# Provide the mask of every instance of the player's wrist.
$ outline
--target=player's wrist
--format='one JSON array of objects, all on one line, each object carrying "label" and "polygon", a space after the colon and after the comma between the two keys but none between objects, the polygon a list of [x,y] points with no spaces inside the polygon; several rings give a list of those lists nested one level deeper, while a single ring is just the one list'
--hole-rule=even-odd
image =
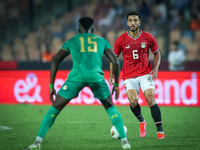
[{"label": "player's wrist", "polygon": [[49,86],[50,88],[54,88],[54,84],[50,83]]},{"label": "player's wrist", "polygon": [[119,86],[119,83],[114,83],[114,86],[117,87]]},{"label": "player's wrist", "polygon": [[112,74],[110,74],[110,77],[114,77],[114,75]]}]

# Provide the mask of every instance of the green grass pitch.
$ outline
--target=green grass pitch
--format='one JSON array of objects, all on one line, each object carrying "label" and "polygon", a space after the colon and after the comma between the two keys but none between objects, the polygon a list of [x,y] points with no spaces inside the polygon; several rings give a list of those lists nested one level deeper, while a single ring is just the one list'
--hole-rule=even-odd
[{"label": "green grass pitch", "polygon": [[[54,124],[44,138],[41,146],[43,150],[116,150],[121,149],[121,140],[112,139],[109,133],[112,125],[106,112],[102,106],[75,106],[69,105],[64,108],[58,116]],[[162,140],[156,140],[156,127],[151,116],[149,107],[142,107],[142,113],[147,122],[147,135],[144,139],[139,137],[139,124],[136,118],[132,114],[128,106],[117,106],[117,108],[121,113],[124,123],[128,129],[128,138],[133,150],[134,149],[145,150],[200,150],[200,107],[160,107],[162,115],[163,126],[166,138]],[[21,104],[19,105],[0,105],[0,150],[19,150],[33,143],[37,134],[41,122],[43,118],[50,106],[39,106],[33,105]],[[5,129],[5,127],[11,128],[13,129]]]}]

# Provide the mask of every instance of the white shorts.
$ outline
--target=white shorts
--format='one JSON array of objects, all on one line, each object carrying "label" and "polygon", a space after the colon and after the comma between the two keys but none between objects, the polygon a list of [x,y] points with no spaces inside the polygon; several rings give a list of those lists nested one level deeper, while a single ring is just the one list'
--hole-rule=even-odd
[{"label": "white shorts", "polygon": [[138,93],[139,95],[140,89],[141,88],[143,92],[143,94],[145,90],[150,89],[155,89],[155,85],[153,80],[151,80],[152,75],[146,74],[148,75],[145,75],[133,78],[126,79],[124,82],[125,84],[125,90],[126,92],[131,89],[135,89]]}]

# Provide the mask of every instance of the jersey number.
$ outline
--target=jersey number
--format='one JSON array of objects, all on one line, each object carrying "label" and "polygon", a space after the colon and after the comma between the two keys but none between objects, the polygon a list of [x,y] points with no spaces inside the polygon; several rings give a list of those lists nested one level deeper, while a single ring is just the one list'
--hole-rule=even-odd
[{"label": "jersey number", "polygon": [[138,50],[134,50],[132,51],[133,55],[133,59],[138,59],[139,57],[139,55],[135,52],[138,52]]},{"label": "jersey number", "polygon": [[[91,46],[88,46],[87,49],[88,52],[97,52],[97,42],[95,41],[91,41],[91,39],[97,39],[97,37],[88,37],[87,41],[88,39],[88,44],[92,44],[94,48],[92,50]],[[81,48],[80,52],[86,52],[84,45],[84,38],[82,37],[79,38],[81,44]]]}]

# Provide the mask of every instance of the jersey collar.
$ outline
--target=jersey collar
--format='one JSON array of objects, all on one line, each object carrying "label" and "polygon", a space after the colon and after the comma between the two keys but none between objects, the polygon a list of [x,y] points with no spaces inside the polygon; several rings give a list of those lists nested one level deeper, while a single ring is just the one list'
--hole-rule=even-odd
[{"label": "jersey collar", "polygon": [[133,39],[135,40],[140,37],[140,36],[142,32],[142,31],[141,29],[139,35],[135,38],[134,38],[131,36],[130,35],[128,31],[127,32],[128,36]]}]

